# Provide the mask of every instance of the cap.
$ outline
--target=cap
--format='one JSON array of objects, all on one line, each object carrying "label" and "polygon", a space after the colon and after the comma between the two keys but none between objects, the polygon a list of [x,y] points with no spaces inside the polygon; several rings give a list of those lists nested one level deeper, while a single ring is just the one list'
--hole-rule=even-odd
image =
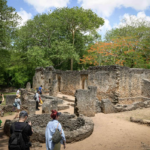
[{"label": "cap", "polygon": [[61,114],[61,112],[57,112],[57,116],[60,116]]},{"label": "cap", "polygon": [[23,117],[27,116],[28,118],[28,113],[25,111],[21,111],[19,115],[19,117]]}]

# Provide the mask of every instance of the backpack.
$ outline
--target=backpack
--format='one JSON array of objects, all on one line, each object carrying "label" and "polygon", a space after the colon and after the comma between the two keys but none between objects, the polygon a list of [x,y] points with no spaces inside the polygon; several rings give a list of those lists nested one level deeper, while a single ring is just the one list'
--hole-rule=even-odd
[{"label": "backpack", "polygon": [[15,107],[17,107],[17,102],[14,102],[13,105]]},{"label": "backpack", "polygon": [[35,93],[34,98],[35,101],[37,98]]},{"label": "backpack", "polygon": [[26,145],[24,141],[22,136],[22,132],[25,128],[27,125],[27,124],[24,126],[23,126],[22,130],[15,130],[15,123],[12,124],[13,130],[13,132],[10,137],[9,142],[9,150],[25,150],[25,145]]},{"label": "backpack", "polygon": [[63,133],[58,130],[59,122],[57,126],[57,127],[54,134],[53,133],[52,140],[54,144],[56,144],[60,142],[62,138],[61,133]]}]

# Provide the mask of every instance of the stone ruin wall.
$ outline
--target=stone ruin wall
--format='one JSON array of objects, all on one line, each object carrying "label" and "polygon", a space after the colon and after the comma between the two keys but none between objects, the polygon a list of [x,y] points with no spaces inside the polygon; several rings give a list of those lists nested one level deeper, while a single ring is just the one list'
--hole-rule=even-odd
[{"label": "stone ruin wall", "polygon": [[150,98],[147,93],[149,93],[148,89],[148,85],[150,80],[150,70],[146,69],[133,68],[121,67],[120,66],[119,73],[119,78],[118,76],[119,84],[118,88],[119,98],[119,102],[124,104],[127,103],[131,103],[135,101],[142,101],[146,99],[144,98]]},{"label": "stone ruin wall", "polygon": [[76,71],[66,71],[56,70],[52,67],[42,68],[37,68],[35,74],[33,78],[33,89],[38,88],[42,84],[45,91],[49,91],[50,95],[55,96],[56,96],[58,92],[60,92],[64,94],[72,95],[74,96],[76,90],[79,89],[88,89],[88,86],[96,86],[97,88],[97,96],[99,100],[105,99],[109,99],[113,102],[127,103],[131,103],[135,101],[142,101],[144,96],[149,98],[149,97],[147,93],[149,93],[147,85],[146,81],[149,82],[150,80],[150,70],[146,69],[132,68],[117,66],[101,66],[97,67],[91,67],[90,66],[88,70]]},{"label": "stone ruin wall", "polygon": [[51,68],[49,67],[48,66],[45,70],[44,68],[37,68],[35,75],[33,78],[33,88],[35,89],[42,85],[44,90],[47,91],[49,90],[50,91],[50,95],[56,96],[58,92],[60,92],[64,94],[72,95],[74,96],[76,90],[79,89],[88,89],[88,86],[97,86],[97,95],[100,100],[106,98],[108,98],[112,100],[113,101],[115,94],[116,87],[115,83],[116,75],[116,70],[115,66],[104,66],[100,67],[92,67],[85,71],[70,71],[52,70],[48,71],[47,68]]}]

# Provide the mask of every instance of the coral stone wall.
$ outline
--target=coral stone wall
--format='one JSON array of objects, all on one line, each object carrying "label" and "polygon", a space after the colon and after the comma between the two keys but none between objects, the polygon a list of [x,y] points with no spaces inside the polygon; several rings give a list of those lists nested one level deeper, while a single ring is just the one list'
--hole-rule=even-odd
[{"label": "coral stone wall", "polygon": [[91,86],[96,86],[97,88],[97,96],[99,100],[106,99],[108,98],[109,99],[112,101],[115,99],[116,83],[116,66],[103,66],[99,67],[90,67],[88,71],[89,71],[88,80],[88,85]]},{"label": "coral stone wall", "polygon": [[108,99],[115,103],[119,101],[123,102],[123,101],[128,103],[130,101],[139,101],[143,100],[143,97],[146,93],[142,94],[143,92],[144,86],[147,84],[143,84],[143,79],[149,80],[150,82],[150,70],[148,69],[131,68],[118,66],[100,66],[96,67],[91,67],[90,66],[88,70],[76,71],[66,71],[56,70],[52,67],[42,68],[37,68],[35,74],[33,78],[33,88],[37,88],[41,85],[43,85],[43,89],[50,92],[48,93],[53,96],[56,96],[58,92],[60,92],[64,94],[72,95],[74,96],[76,90],[79,89],[87,89],[89,85],[90,86],[96,86],[97,88],[97,96],[99,100],[106,99]]},{"label": "coral stone wall", "polygon": [[[123,101],[127,103],[130,102],[130,103],[136,101],[141,101],[143,100],[143,96],[147,97],[146,94],[147,92],[148,94],[148,89],[146,92],[147,87],[146,80],[143,85],[143,79],[150,79],[150,70],[144,69],[134,68],[120,67],[120,71],[119,86],[119,101],[122,102],[124,102]],[[143,93],[145,94],[142,94]],[[126,102],[127,101],[129,102]]]},{"label": "coral stone wall", "polygon": [[143,82],[142,86],[143,84],[142,89],[142,96],[150,98],[150,81],[149,81],[145,79],[144,78],[142,82]]}]

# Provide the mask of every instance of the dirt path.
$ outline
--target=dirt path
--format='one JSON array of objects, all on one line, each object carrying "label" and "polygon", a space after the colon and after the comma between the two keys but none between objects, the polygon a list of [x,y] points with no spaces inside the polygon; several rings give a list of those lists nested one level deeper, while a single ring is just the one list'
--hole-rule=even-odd
[{"label": "dirt path", "polygon": [[[150,110],[148,107],[147,109],[137,110],[130,112],[126,112],[115,114],[101,114],[103,113],[98,114],[97,113],[95,117],[92,117],[93,120],[95,125],[93,134],[88,138],[82,141],[76,142],[77,143],[67,144],[66,150],[118,150],[150,150],[145,148],[144,147],[142,143],[146,145],[150,145],[150,127],[144,125],[140,125],[135,123],[129,122],[129,120],[130,116],[134,116],[136,117],[138,116],[143,117],[143,116],[150,119],[149,114],[150,114]],[[0,150],[7,150],[7,144],[8,138],[1,133],[3,132],[0,132],[1,137],[0,138]],[[32,150],[46,150],[45,144],[42,144],[42,148],[32,148]],[[70,107],[70,109],[62,111],[63,112],[68,112],[73,113],[73,107]],[[6,118],[8,119],[13,117],[15,116],[6,116],[8,117],[3,117],[3,122]],[[37,112],[37,113],[41,113],[41,110]]]}]

